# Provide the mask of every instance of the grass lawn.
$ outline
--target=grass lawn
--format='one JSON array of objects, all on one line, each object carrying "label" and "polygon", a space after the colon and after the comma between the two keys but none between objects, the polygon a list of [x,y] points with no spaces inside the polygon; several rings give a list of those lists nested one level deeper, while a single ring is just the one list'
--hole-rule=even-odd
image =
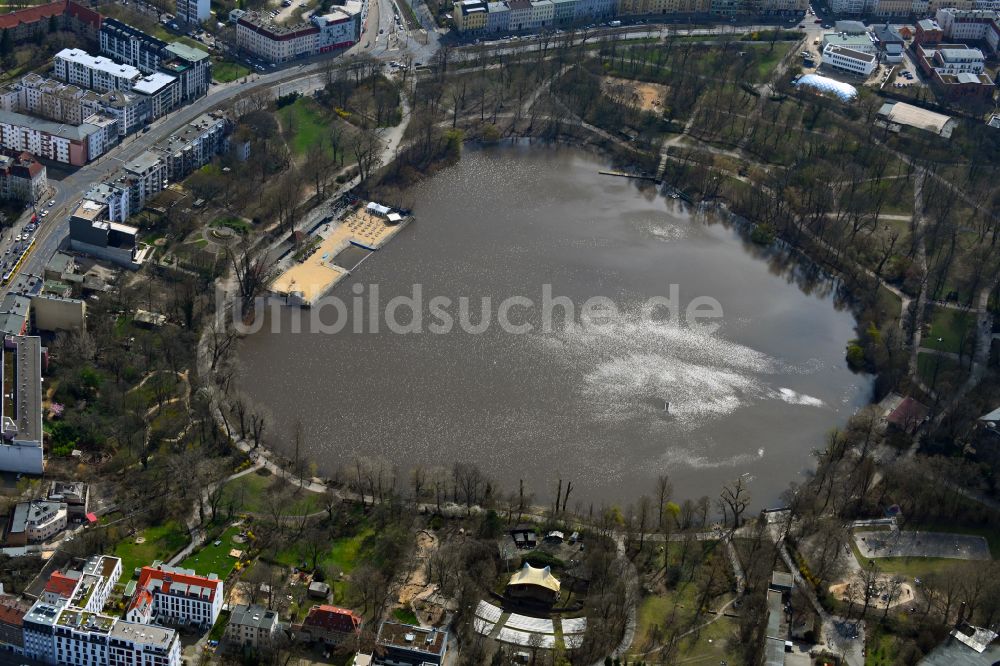
[{"label": "grass lawn", "polygon": [[976,317],[972,313],[946,308],[934,307],[930,322],[929,331],[923,336],[921,344],[927,348],[956,353],[958,352],[963,338],[975,328]]},{"label": "grass lawn", "polygon": [[774,44],[774,48],[770,50],[770,45],[749,47],[748,51],[753,54],[754,58],[753,71],[757,80],[761,82],[767,81],[778,64],[791,50],[796,45],[778,41]]},{"label": "grass lawn", "polygon": [[241,218],[233,217],[228,217],[224,218],[220,218],[212,222],[212,226],[221,227],[227,227],[239,233],[244,234],[250,230],[250,224]]},{"label": "grass lawn", "polygon": [[256,513],[267,513],[271,505],[276,501],[280,501],[284,515],[301,515],[303,511],[312,512],[322,510],[320,495],[300,489],[271,474],[264,468],[232,480],[227,484],[221,505],[226,506],[233,501],[237,512]]},{"label": "grass lawn", "polygon": [[[668,619],[677,603],[677,612],[673,626],[685,630],[692,628],[687,626],[693,615],[696,591],[696,586],[690,583],[665,595],[653,595],[645,597],[638,608],[636,633],[632,650],[651,649],[649,642],[658,627],[668,626]],[[724,660],[735,664],[735,656],[727,651],[727,639],[735,629],[735,620],[706,613],[696,621],[695,626],[708,625],[680,640],[676,657],[677,663],[692,664],[717,664]],[[657,652],[651,652],[647,655],[632,651],[629,656],[630,660],[643,660],[653,664],[661,660]]]},{"label": "grass lawn", "polygon": [[[127,581],[133,576],[133,569],[152,564],[153,560],[165,560],[185,546],[188,542],[188,533],[186,528],[173,520],[166,524],[150,527],[137,534],[127,538],[116,545],[113,554],[122,559],[123,571],[123,579]],[[137,536],[144,538],[144,542],[140,544],[136,543]]]},{"label": "grass lawn", "polygon": [[892,635],[881,631],[869,631],[867,635],[867,650],[865,662],[865,666],[893,666],[896,662],[896,658],[898,654],[898,645]]},{"label": "grass lawn", "polygon": [[313,145],[319,144],[327,146],[325,136],[331,120],[314,100],[307,98],[300,98],[293,103],[278,110],[277,113],[289,145],[293,153],[300,156],[306,154]]},{"label": "grass lawn", "polygon": [[[197,574],[204,575],[214,573],[218,575],[220,579],[225,579],[231,571],[237,560],[229,555],[230,550],[234,549],[245,550],[245,544],[238,544],[232,541],[232,537],[239,533],[240,527],[230,526],[225,529],[221,535],[210,541],[201,549],[181,562],[181,567],[195,570]],[[219,545],[215,545],[215,541],[220,541]]]},{"label": "grass lawn", "polygon": [[419,622],[414,612],[408,608],[396,608],[392,614],[395,619],[403,623],[413,625],[419,625]]},{"label": "grass lawn", "polygon": [[[359,556],[365,541],[375,532],[370,528],[365,528],[358,534],[333,540],[329,550],[316,561],[321,568],[333,568],[348,575],[359,563]],[[310,565],[309,558],[293,546],[276,554],[276,558],[279,563],[291,567],[298,567],[303,564]],[[327,582],[332,585],[332,580]]]},{"label": "grass lawn", "polygon": [[958,377],[964,377],[966,373],[964,368],[955,360],[934,354],[924,353],[918,353],[918,371],[921,378],[933,387],[937,382]]},{"label": "grass lawn", "polygon": [[213,66],[213,79],[221,83],[228,83],[249,75],[251,71],[248,67],[235,62],[224,60],[217,60]]}]

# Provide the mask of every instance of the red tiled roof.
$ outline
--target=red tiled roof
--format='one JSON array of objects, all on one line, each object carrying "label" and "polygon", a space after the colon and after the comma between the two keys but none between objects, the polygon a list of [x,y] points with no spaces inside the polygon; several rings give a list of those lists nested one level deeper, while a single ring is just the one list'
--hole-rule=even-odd
[{"label": "red tiled roof", "polygon": [[75,590],[78,583],[78,579],[67,576],[56,570],[50,577],[45,587],[45,592],[53,593],[65,598],[70,598]]},{"label": "red tiled roof", "polygon": [[170,594],[171,586],[175,583],[197,586],[211,589],[207,600],[213,600],[221,582],[220,580],[197,575],[185,574],[162,570],[154,567],[147,566],[142,568],[137,587],[141,590],[148,589],[151,580],[160,581],[159,590],[166,594]]},{"label": "red tiled roof", "polygon": [[888,422],[907,430],[915,429],[928,415],[928,408],[911,397],[908,396],[902,400],[898,406],[885,418]]},{"label": "red tiled roof", "polygon": [[0,599],[0,623],[19,627],[23,625],[23,620],[24,616],[31,606],[13,597],[5,596]]},{"label": "red tiled roof", "polygon": [[135,595],[129,605],[129,610],[133,610],[141,606],[149,606],[152,602],[152,593],[148,590],[142,587]]},{"label": "red tiled roof", "polygon": [[60,1],[19,10],[5,14],[0,14],[0,29],[14,28],[23,23],[32,23],[52,17],[62,15],[66,7],[66,0],[60,0]]},{"label": "red tiled roof", "polygon": [[312,607],[303,623],[303,627],[315,627],[333,631],[348,632],[354,632],[360,628],[362,621],[361,617],[349,610],[329,605],[317,605]]},{"label": "red tiled roof", "polygon": [[100,28],[102,17],[99,13],[69,0],[66,1],[66,13],[80,21],[91,25],[96,29]]}]

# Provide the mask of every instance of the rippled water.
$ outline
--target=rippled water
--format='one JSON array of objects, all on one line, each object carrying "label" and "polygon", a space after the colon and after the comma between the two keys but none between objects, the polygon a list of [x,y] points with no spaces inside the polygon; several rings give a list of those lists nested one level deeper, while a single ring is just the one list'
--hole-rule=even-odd
[{"label": "rippled water", "polygon": [[[850,373],[843,360],[844,343],[853,336],[853,317],[836,304],[831,283],[779,250],[762,250],[743,241],[736,229],[691,213],[684,205],[624,179],[597,174],[607,163],[576,150],[509,147],[466,153],[460,163],[413,189],[416,219],[391,244],[368,259],[335,293],[348,301],[359,290],[366,296],[377,283],[382,304],[421,283],[425,302],[432,296],[469,297],[475,314],[484,296],[491,296],[493,311],[505,296],[524,295],[540,303],[543,283],[578,305],[594,295],[610,297],[622,313],[600,333],[554,326],[552,332],[541,331],[539,309],[514,311],[513,319],[536,324],[530,335],[513,335],[493,326],[479,336],[456,330],[446,335],[377,333],[325,335],[287,332],[287,310],[282,333],[258,332],[241,345],[242,386],[275,413],[277,449],[287,451],[296,420],[303,424],[308,454],[324,472],[357,456],[383,456],[403,470],[414,464],[450,466],[454,461],[474,461],[510,489],[522,478],[539,499],[549,496],[558,478],[574,481],[573,500],[631,502],[640,492],[651,492],[658,474],[671,474],[679,497],[715,496],[723,481],[747,472],[757,506],[772,504],[788,483],[812,465],[810,451],[870,396],[870,379]],[[711,336],[642,315],[642,304],[652,296],[667,296],[676,283],[683,304],[700,295],[716,298],[725,312],[721,328]]]}]

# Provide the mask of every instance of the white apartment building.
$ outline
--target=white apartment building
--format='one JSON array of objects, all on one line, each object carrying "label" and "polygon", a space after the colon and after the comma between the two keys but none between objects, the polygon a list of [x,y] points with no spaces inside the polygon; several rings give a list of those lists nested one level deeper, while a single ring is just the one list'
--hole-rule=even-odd
[{"label": "white apartment building", "polygon": [[192,570],[160,565],[156,567],[143,567],[135,594],[129,604],[126,617],[130,622],[184,625],[211,627],[217,619],[223,603],[223,582],[214,574],[199,576]]},{"label": "white apartment building", "polygon": [[177,18],[191,25],[197,25],[209,19],[211,15],[210,8],[210,0],[176,0],[176,12]]},{"label": "white apartment building", "polygon": [[54,77],[72,84],[100,92],[106,92],[115,90],[128,92],[142,75],[138,69],[129,65],[119,64],[103,57],[95,57],[79,49],[64,49],[54,56]]},{"label": "white apartment building", "polygon": [[981,73],[985,70],[985,56],[979,48],[960,48],[944,47],[937,49],[933,65],[935,70],[940,74]]},{"label": "white apartment building", "polygon": [[255,12],[247,12],[238,19],[236,26],[236,39],[238,48],[258,56],[270,62],[278,63],[317,53],[319,49],[320,28],[312,24],[299,24],[292,26],[282,26],[271,23]]},{"label": "white apartment building", "polygon": [[832,67],[855,74],[866,77],[870,75],[877,65],[877,56],[830,44],[825,47],[822,53],[822,62]]},{"label": "white apartment building", "polygon": [[119,121],[117,129],[120,137],[138,130],[147,118],[144,100],[137,95],[118,91],[112,91],[99,94],[75,85],[45,78],[32,73],[0,90],[0,110],[35,115],[48,119],[78,125],[84,123],[86,118],[95,114],[112,117]]},{"label": "white apartment building", "polygon": [[318,48],[321,53],[348,47],[356,43],[360,38],[360,20],[363,7],[362,3],[357,0],[351,0],[342,6],[334,5],[326,15],[314,15],[310,20],[320,31],[318,38]]},{"label": "white apartment building", "polygon": [[550,0],[532,0],[531,5],[531,28],[536,29],[550,27],[553,25],[555,16],[555,4]]},{"label": "white apartment building", "polygon": [[935,18],[942,30],[945,39],[951,41],[986,40],[989,33],[993,31],[992,25],[998,18],[998,12],[989,10],[966,10],[951,8],[944,8],[937,11]]},{"label": "white apartment building", "polygon": [[61,666],[181,666],[180,639],[174,630],[155,626],[146,626],[75,608],[64,608],[38,601],[24,617],[25,655],[45,663]]},{"label": "white apartment building", "polygon": [[107,602],[122,571],[121,559],[115,557],[96,556],[89,559],[80,571],[56,572],[50,578],[41,597],[23,617],[24,656],[49,664],[60,666],[181,666],[180,639],[174,630],[134,623],[104,615],[100,611]]},{"label": "white apartment building", "polygon": [[878,4],[878,0],[831,0],[830,5],[831,11],[837,14],[854,15],[872,13]]}]

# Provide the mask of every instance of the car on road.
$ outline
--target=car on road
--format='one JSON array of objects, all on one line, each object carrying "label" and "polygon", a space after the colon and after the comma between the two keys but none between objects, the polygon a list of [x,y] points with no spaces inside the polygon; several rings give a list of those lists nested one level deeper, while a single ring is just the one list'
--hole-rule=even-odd
[{"label": "car on road", "polygon": [[820,24],[822,23],[822,19],[816,19],[815,21],[814,19],[814,24]]},{"label": "car on road", "polygon": [[52,208],[55,204],[55,200],[53,199],[48,202],[48,207]]}]

